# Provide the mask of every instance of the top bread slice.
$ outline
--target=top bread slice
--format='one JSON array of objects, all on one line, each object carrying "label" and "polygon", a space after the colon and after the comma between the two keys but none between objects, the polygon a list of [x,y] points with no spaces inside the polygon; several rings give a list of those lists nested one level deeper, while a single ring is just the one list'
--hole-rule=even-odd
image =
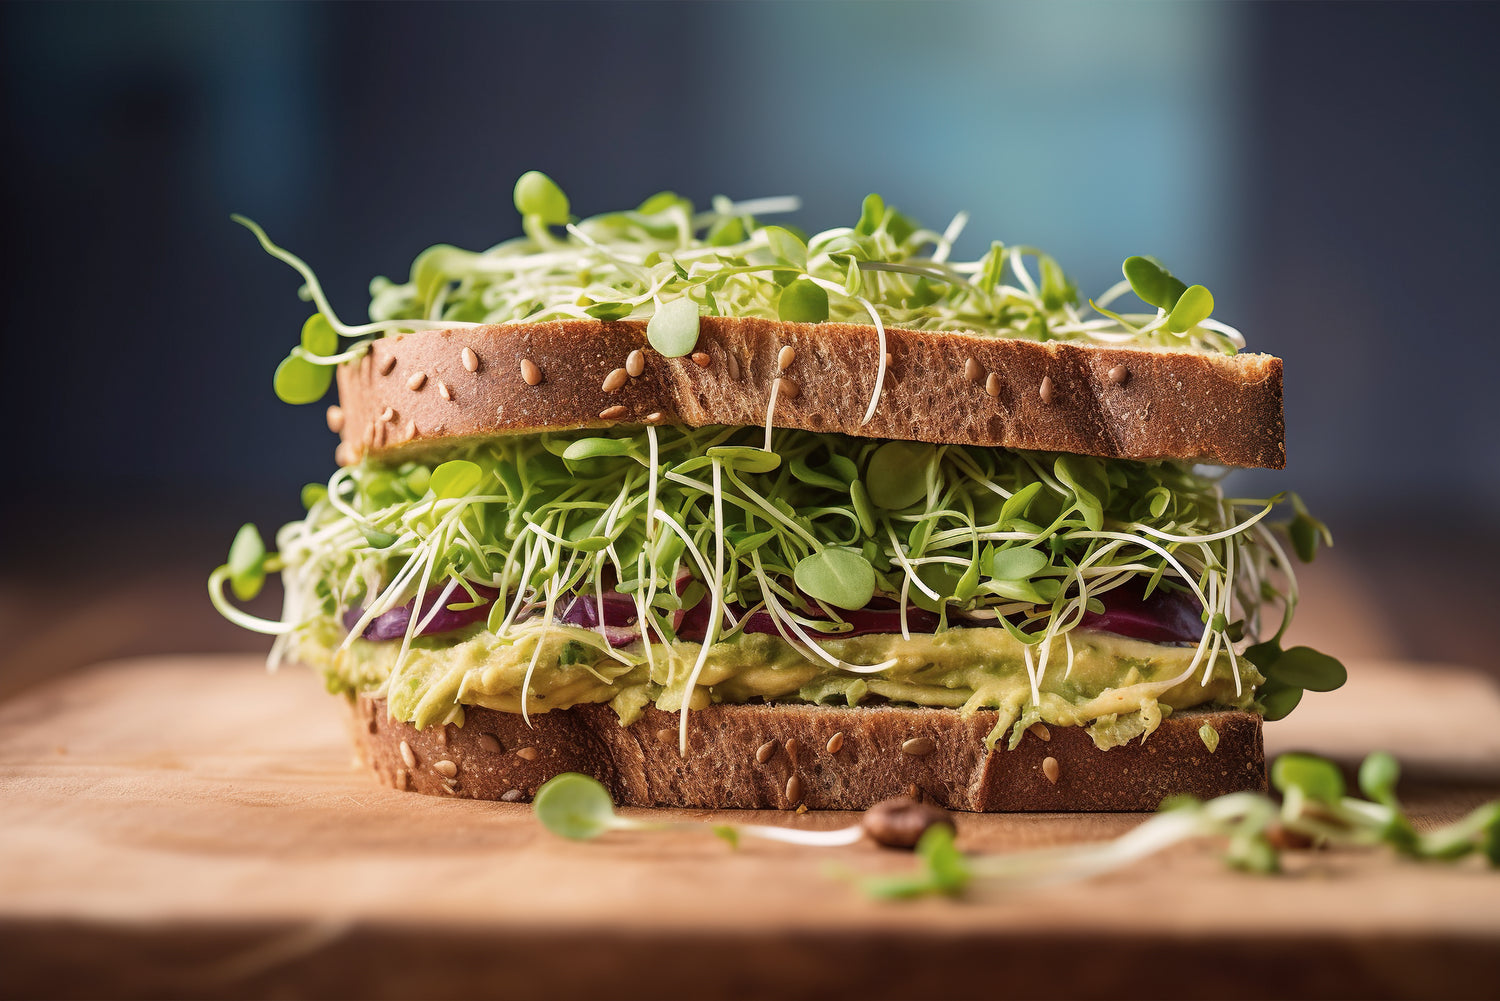
[{"label": "top bread slice", "polygon": [[840,323],[803,324],[752,318],[703,317],[696,347],[687,357],[666,358],[648,346],[645,322],[576,320],[427,331],[381,338],[364,357],[337,370],[340,406],[329,410],[329,426],[342,434],[337,460],[347,466],[367,454],[386,460],[429,453],[495,435],[653,423],[689,425],[764,425],[773,388],[781,378],[772,420],[779,427],[871,437],[1076,453],[1109,458],[1197,461],[1230,466],[1281,468],[1285,463],[1281,360],[1271,356],[1113,347],[886,329],[888,369],[873,419],[862,422],[878,375],[879,349],[875,327]]}]

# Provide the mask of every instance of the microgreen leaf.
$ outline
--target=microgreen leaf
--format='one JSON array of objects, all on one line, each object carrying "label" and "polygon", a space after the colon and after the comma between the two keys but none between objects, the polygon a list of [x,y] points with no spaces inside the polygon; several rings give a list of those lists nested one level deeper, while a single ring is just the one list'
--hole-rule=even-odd
[{"label": "microgreen leaf", "polygon": [[855,228],[857,233],[868,236],[874,233],[878,229],[885,214],[885,205],[881,195],[872,193],[865,197],[862,204],[860,218]]},{"label": "microgreen leaf", "polygon": [[1298,646],[1284,651],[1264,671],[1269,679],[1285,685],[1316,692],[1334,691],[1347,681],[1347,672],[1343,665],[1336,659],[1306,646]]},{"label": "microgreen leaf", "polygon": [[630,315],[633,311],[633,307],[627,303],[604,302],[606,303],[596,303],[585,308],[585,312],[591,317],[607,322],[620,320]]},{"label": "microgreen leaf", "polygon": [[781,291],[778,300],[778,319],[789,322],[821,323],[827,320],[829,315],[827,292],[821,287],[807,279],[801,278],[792,282]]},{"label": "microgreen leaf", "polygon": [[805,242],[786,228],[778,226],[766,226],[764,231],[772,254],[778,262],[789,265],[800,270],[805,270],[807,265],[807,247]]},{"label": "microgreen leaf", "polygon": [[1049,557],[1033,548],[1007,548],[996,551],[989,567],[990,575],[1001,580],[1016,581],[1028,579],[1050,563]]},{"label": "microgreen leaf", "polygon": [[302,487],[300,498],[304,510],[310,510],[314,505],[327,497],[327,489],[325,485],[320,483],[308,483]]},{"label": "microgreen leaf", "polygon": [[481,482],[482,472],[478,465],[468,460],[457,459],[447,461],[437,466],[431,473],[430,488],[438,498],[447,499],[461,497],[473,490]]},{"label": "microgreen leaf", "polygon": [[864,481],[872,504],[888,510],[899,510],[909,507],[926,496],[926,467],[935,452],[932,446],[914,442],[892,441],[880,446],[870,458]]},{"label": "microgreen leaf", "polygon": [[1205,746],[1211,754],[1215,753],[1220,739],[1217,730],[1208,723],[1203,723],[1198,732],[1200,737]]},{"label": "microgreen leaf", "polygon": [[301,332],[300,345],[311,354],[322,357],[332,356],[338,353],[338,335],[323,313],[315,313],[305,322]]},{"label": "microgreen leaf", "polygon": [[697,345],[700,323],[698,307],[690,298],[682,297],[661,304],[648,323],[647,332],[648,341],[655,350],[665,357],[681,357],[690,354]]},{"label": "microgreen leaf", "polygon": [[1274,722],[1283,719],[1293,711],[1299,703],[1303,694],[1303,689],[1289,686],[1267,686],[1258,692],[1258,697],[1263,706],[1263,717],[1266,722]]},{"label": "microgreen leaf", "polygon": [[868,605],[874,594],[876,581],[873,566],[861,555],[845,549],[829,548],[809,555],[798,563],[794,571],[794,579],[799,589],[812,597],[846,610],[858,610]]},{"label": "microgreen leaf", "polygon": [[366,528],[362,533],[368,544],[373,548],[380,550],[387,549],[396,543],[399,537],[391,533],[376,529]]},{"label": "microgreen leaf", "polygon": [[294,404],[306,404],[316,402],[323,397],[331,385],[333,377],[333,367],[326,365],[318,365],[296,355],[286,357],[278,366],[273,377],[273,387],[276,394],[283,402]]},{"label": "microgreen leaf", "polygon": [[779,454],[762,449],[746,446],[715,446],[707,449],[706,454],[709,459],[718,459],[739,472],[754,474],[762,474],[770,472],[780,467],[782,459]]},{"label": "microgreen leaf", "polygon": [[1273,786],[1285,795],[1294,787],[1309,799],[1328,804],[1336,804],[1344,796],[1345,788],[1342,776],[1337,767],[1327,760],[1301,753],[1287,753],[1279,756],[1272,765],[1270,777]]},{"label": "microgreen leaf", "polygon": [[1395,791],[1400,775],[1400,767],[1395,757],[1388,752],[1378,751],[1367,756],[1361,765],[1358,776],[1359,788],[1368,799],[1392,807],[1398,806]]},{"label": "microgreen leaf", "polygon": [[1186,288],[1172,308],[1167,319],[1167,328],[1175,333],[1184,333],[1196,326],[1211,315],[1214,307],[1214,300],[1208,289],[1201,285],[1194,285]]},{"label": "microgreen leaf", "polygon": [[1164,268],[1153,257],[1133,256],[1125,260],[1122,270],[1133,291],[1144,301],[1170,313],[1188,287]]},{"label": "microgreen leaf", "polygon": [[546,225],[560,226],[568,223],[570,207],[567,197],[557,184],[547,175],[539,171],[532,170],[523,173],[517,181],[514,190],[514,203],[517,210],[524,216],[536,217]]},{"label": "microgreen leaf", "polygon": [[258,530],[254,524],[247,523],[239,529],[230,547],[228,562],[231,588],[237,598],[242,601],[250,600],[258,595],[263,586],[266,574],[265,569],[266,549]]},{"label": "microgreen leaf", "polygon": [[1077,290],[1073,283],[1069,280],[1056,260],[1047,254],[1040,254],[1039,259],[1041,278],[1041,292],[1044,308],[1054,311],[1077,299]]},{"label": "microgreen leaf", "polygon": [[553,834],[573,840],[589,840],[620,826],[609,792],[597,779],[575,772],[567,772],[551,778],[539,788],[533,801],[533,810],[539,821]]},{"label": "microgreen leaf", "polygon": [[624,456],[630,454],[630,443],[628,439],[616,438],[591,437],[577,439],[570,443],[561,455],[566,462],[578,462],[595,458]]}]

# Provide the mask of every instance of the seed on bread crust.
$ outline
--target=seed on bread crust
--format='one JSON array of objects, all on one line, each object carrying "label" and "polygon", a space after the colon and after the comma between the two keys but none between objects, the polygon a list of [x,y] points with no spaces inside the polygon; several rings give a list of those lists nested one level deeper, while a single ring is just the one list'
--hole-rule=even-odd
[{"label": "seed on bread crust", "polygon": [[645,364],[645,357],[643,351],[634,348],[626,358],[625,368],[628,375],[633,378],[643,375]]},{"label": "seed on bread crust", "polygon": [[796,354],[795,348],[791,345],[784,345],[778,353],[777,360],[778,371],[783,372],[789,368],[795,360]]},{"label": "seed on bread crust", "polygon": [[1058,761],[1055,757],[1049,756],[1042,761],[1042,768],[1044,775],[1050,783],[1055,784],[1059,781],[1060,775],[1060,765]]},{"label": "seed on bread crust", "polygon": [[1119,364],[1110,369],[1107,376],[1109,381],[1117,385],[1122,385],[1128,380],[1130,372],[1125,365]]},{"label": "seed on bread crust", "polygon": [[387,376],[391,373],[396,364],[396,357],[392,354],[385,354],[377,364],[377,369],[380,375]]},{"label": "seed on bread crust", "polygon": [[535,761],[539,753],[535,747],[528,746],[519,749],[515,752],[517,756],[527,761]]},{"label": "seed on bread crust", "polygon": [[785,787],[785,795],[789,806],[797,804],[801,802],[803,795],[802,782],[798,776],[793,775],[787,779]]},{"label": "seed on bread crust", "polygon": [[502,750],[500,742],[493,734],[485,733],[481,733],[478,737],[478,743],[481,749],[489,753],[494,753],[498,754]]},{"label": "seed on bread crust", "polygon": [[669,729],[663,728],[657,730],[655,736],[658,741],[664,743],[671,743],[676,741],[677,734]]},{"label": "seed on bread crust", "polygon": [[334,433],[340,433],[344,426],[344,414],[342,408],[336,405],[332,405],[327,408],[326,417],[327,425],[330,431]]},{"label": "seed on bread crust", "polygon": [[1044,376],[1039,387],[1039,394],[1043,403],[1051,404],[1054,394],[1054,390],[1053,383],[1050,376]]},{"label": "seed on bread crust", "polygon": [[601,387],[603,392],[613,393],[624,387],[629,377],[626,367],[619,367],[612,370],[604,379]]},{"label": "seed on bread crust", "polygon": [[389,423],[395,420],[396,413],[392,407],[386,406],[379,417],[380,422]]},{"label": "seed on bread crust", "polygon": [[1051,733],[1048,727],[1044,723],[1038,722],[1028,728],[1032,735],[1045,742],[1049,742],[1051,738]]},{"label": "seed on bread crust", "polygon": [[645,417],[645,421],[649,424],[656,424],[662,421],[664,415],[660,412],[653,412]]},{"label": "seed on bread crust", "polygon": [[933,752],[936,748],[936,744],[931,738],[923,736],[907,739],[901,744],[901,753],[916,757],[925,756]]},{"label": "seed on bread crust", "polygon": [[982,366],[973,358],[970,357],[965,360],[963,371],[966,378],[973,382],[979,382],[983,379],[985,374]]},{"label": "seed on bread crust", "polygon": [[513,803],[521,801],[525,796],[519,788],[512,788],[503,793],[500,798],[502,802]]},{"label": "seed on bread crust", "polygon": [[408,379],[406,383],[407,388],[414,392],[420,391],[425,385],[427,380],[427,376],[425,372],[419,370],[413,373]]},{"label": "seed on bread crust", "polygon": [[600,419],[607,420],[617,420],[623,418],[628,412],[626,407],[622,405],[614,405],[603,410],[600,414]]},{"label": "seed on bread crust", "polygon": [[438,761],[433,764],[434,771],[447,778],[452,778],[456,776],[458,771],[458,766],[452,760],[444,759]]},{"label": "seed on bread crust", "polygon": [[844,732],[840,731],[833,734],[829,739],[826,745],[826,751],[830,754],[837,754],[844,747],[845,737]]},{"label": "seed on bread crust", "polygon": [[409,769],[414,769],[417,765],[417,759],[408,741],[402,740],[399,746],[400,757]]},{"label": "seed on bread crust", "polygon": [[544,375],[541,369],[530,358],[523,358],[520,362],[520,371],[523,381],[529,386],[535,387],[543,382]]},{"label": "seed on bread crust", "polygon": [[988,374],[985,384],[985,391],[992,397],[998,397],[1001,391],[1002,385],[997,373],[992,372]]},{"label": "seed on bread crust", "polygon": [[732,381],[739,381],[741,374],[740,364],[736,356],[733,352],[726,353],[726,360],[729,377]]},{"label": "seed on bread crust", "polygon": [[461,352],[461,363],[466,370],[472,373],[479,371],[480,362],[477,354],[470,346],[465,346]]},{"label": "seed on bread crust", "polygon": [[691,359],[699,368],[708,368],[711,363],[711,357],[705,352],[695,352],[691,355]]},{"label": "seed on bread crust", "polygon": [[800,392],[800,388],[796,382],[789,377],[781,376],[777,378],[776,382],[780,387],[780,396],[788,400],[796,398]]},{"label": "seed on bread crust", "polygon": [[442,398],[449,401],[453,400],[454,396],[449,386],[442,380],[437,383],[439,394]]},{"label": "seed on bread crust", "polygon": [[796,738],[790,738],[785,743],[785,749],[788,757],[794,764],[797,757],[800,745]]},{"label": "seed on bread crust", "polygon": [[775,754],[777,747],[777,741],[773,739],[765,742],[759,746],[755,754],[756,763],[765,764]]}]

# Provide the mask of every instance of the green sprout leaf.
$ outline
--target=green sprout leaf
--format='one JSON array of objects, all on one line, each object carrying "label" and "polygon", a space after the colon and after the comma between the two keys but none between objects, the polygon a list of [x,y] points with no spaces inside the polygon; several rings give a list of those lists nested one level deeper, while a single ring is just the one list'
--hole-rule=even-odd
[{"label": "green sprout leaf", "polygon": [[1206,722],[1198,730],[1200,738],[1205,746],[1211,754],[1216,752],[1220,737],[1216,729]]},{"label": "green sprout leaf", "polygon": [[707,449],[705,454],[710,460],[717,459],[738,472],[753,474],[762,474],[774,471],[781,466],[782,458],[779,454],[750,446],[715,446]]},{"label": "green sprout leaf", "polygon": [[315,364],[297,355],[290,355],[278,365],[273,378],[273,387],[276,394],[282,401],[291,404],[307,404],[316,402],[324,396],[333,381],[333,370],[331,366]]},{"label": "green sprout leaf", "polygon": [[1040,254],[1039,258],[1041,279],[1041,292],[1044,308],[1050,311],[1059,310],[1065,305],[1076,300],[1077,290],[1073,283],[1069,280],[1056,260],[1047,254]]},{"label": "green sprout leaf", "polygon": [[310,354],[322,357],[329,357],[338,353],[338,335],[326,317],[321,312],[314,314],[305,322],[301,332],[301,346]]},{"label": "green sprout leaf", "polygon": [[1287,526],[1287,530],[1297,556],[1302,562],[1309,563],[1314,560],[1320,544],[1331,546],[1333,541],[1328,527],[1310,514],[1301,498],[1294,493],[1290,497],[1296,514],[1293,519]]},{"label": "green sprout leaf", "polygon": [[1332,762],[1310,755],[1298,753],[1287,753],[1278,757],[1272,765],[1270,777],[1274,787],[1284,795],[1296,787],[1306,798],[1335,806],[1345,795],[1345,784],[1339,769]]},{"label": "green sprout leaf", "polygon": [[327,486],[320,483],[309,483],[302,486],[300,497],[303,508],[310,511],[313,506],[327,497]]},{"label": "green sprout leaf", "polygon": [[989,569],[991,576],[1002,580],[1017,581],[1028,579],[1050,564],[1049,556],[1033,548],[1009,548],[996,551],[991,561]]},{"label": "green sprout leaf", "polygon": [[535,170],[524,173],[517,181],[514,190],[514,205],[523,216],[535,217],[547,225],[558,226],[566,224],[569,220],[570,205],[566,196],[559,186],[546,174]]},{"label": "green sprout leaf", "polygon": [[764,230],[772,254],[779,263],[791,266],[804,271],[807,265],[807,248],[806,243],[787,229],[779,226],[766,226]]},{"label": "green sprout leaf", "polygon": [[782,289],[778,299],[778,319],[789,322],[820,323],[826,321],[829,315],[828,294],[823,288],[806,278],[799,278]]},{"label": "green sprout leaf", "polygon": [[1184,333],[1195,327],[1210,316],[1214,307],[1214,300],[1208,289],[1201,285],[1193,285],[1186,289],[1172,308],[1167,319],[1167,328],[1175,333]]},{"label": "green sprout leaf", "polygon": [[457,459],[445,462],[437,466],[431,473],[430,488],[439,499],[449,499],[461,497],[473,490],[481,482],[482,474],[480,468],[476,463],[466,460]]},{"label": "green sprout leaf", "polygon": [[366,528],[362,533],[369,545],[378,550],[388,549],[398,541],[399,537],[394,534],[376,529]]},{"label": "green sprout leaf", "polygon": [[1395,757],[1388,752],[1378,751],[1367,756],[1361,765],[1358,776],[1359,787],[1364,795],[1370,800],[1395,808],[1398,803],[1395,792],[1400,775],[1400,767]]},{"label": "green sprout leaf", "polygon": [[802,559],[794,569],[794,579],[797,587],[810,596],[846,610],[857,610],[865,607],[874,595],[876,580],[873,567],[862,555],[845,549],[828,548]]},{"label": "green sprout leaf", "polygon": [[696,303],[684,296],[661,304],[649,321],[647,329],[647,338],[652,347],[664,357],[681,357],[690,354],[696,346],[699,334],[700,316]]},{"label": "green sprout leaf", "polygon": [[607,789],[597,779],[578,773],[570,772],[555,776],[539,788],[533,802],[533,811],[544,827],[555,835],[574,840],[591,840],[620,825],[614,813],[614,805]]},{"label": "green sprout leaf", "polygon": [[865,236],[873,235],[880,226],[885,213],[885,205],[883,199],[879,194],[871,193],[863,200],[860,218],[855,228],[856,232]]},{"label": "green sprout leaf", "polygon": [[1302,688],[1283,686],[1266,686],[1259,693],[1259,699],[1263,706],[1263,719],[1268,722],[1274,722],[1283,719],[1291,713],[1300,702],[1303,692]]},{"label": "green sprout leaf", "polygon": [[630,440],[621,438],[590,437],[577,439],[569,444],[561,455],[565,462],[574,463],[591,459],[626,456],[630,454]]},{"label": "green sprout leaf", "polygon": [[1347,681],[1347,671],[1338,660],[1309,647],[1299,646],[1284,651],[1263,671],[1269,679],[1284,685],[1316,692],[1328,692],[1336,690]]},{"label": "green sprout leaf", "polygon": [[262,589],[266,575],[265,569],[266,551],[264,543],[255,524],[247,523],[240,528],[231,545],[228,558],[228,566],[232,591],[239,600],[248,601],[257,596]]},{"label": "green sprout leaf", "polygon": [[1137,296],[1147,303],[1170,313],[1188,287],[1164,268],[1153,257],[1133,256],[1124,261],[1122,268],[1124,276]]},{"label": "green sprout leaf", "polygon": [[585,312],[592,317],[606,322],[622,320],[633,312],[633,307],[627,303],[606,302],[593,304],[585,308]]},{"label": "green sprout leaf", "polygon": [[932,446],[913,442],[893,441],[880,446],[871,456],[864,481],[871,501],[878,507],[888,510],[899,510],[909,507],[926,496],[926,466],[935,453]]}]

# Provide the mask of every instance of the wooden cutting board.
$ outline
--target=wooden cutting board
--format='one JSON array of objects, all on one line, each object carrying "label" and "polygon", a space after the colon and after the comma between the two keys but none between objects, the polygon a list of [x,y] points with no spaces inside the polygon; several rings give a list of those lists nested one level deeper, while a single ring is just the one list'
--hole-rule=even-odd
[{"label": "wooden cutting board", "polygon": [[[268,676],[254,659],[208,656],[117,662],[65,677],[0,703],[0,996],[411,996],[745,997],[1076,996],[1495,996],[1500,986],[1500,876],[1477,863],[1417,866],[1375,851],[1299,852],[1280,878],[1244,876],[1225,869],[1211,843],[1182,846],[1122,873],[1044,891],[896,904],[868,902],[828,870],[901,871],[912,857],[863,844],[831,851],[748,842],[737,852],[706,832],[616,834],[586,845],[557,840],[538,827],[528,806],[449,800],[387,790],[351,768],[340,707],[301,669]],[[1268,752],[1300,747],[1352,762],[1377,745],[1395,751],[1409,766],[1403,792],[1422,826],[1441,823],[1500,793],[1500,694],[1476,674],[1432,665],[1361,663],[1338,695],[1311,696],[1291,719],[1268,728]],[[997,851],[1113,837],[1141,819],[1116,815],[960,816],[961,847]],[[843,826],[851,815],[740,814],[739,818],[811,828]],[[723,816],[680,810],[674,818]]]}]

